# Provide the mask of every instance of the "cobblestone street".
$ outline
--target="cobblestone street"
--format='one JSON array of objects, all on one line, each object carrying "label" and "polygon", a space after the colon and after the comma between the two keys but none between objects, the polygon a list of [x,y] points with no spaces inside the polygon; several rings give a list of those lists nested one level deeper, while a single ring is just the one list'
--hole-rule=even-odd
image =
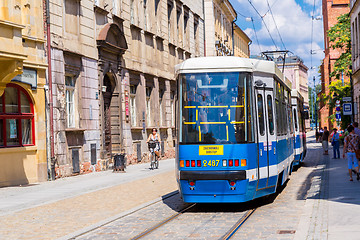
[{"label": "cobblestone street", "polygon": [[[189,205],[182,202],[178,193],[174,172],[174,160],[160,161],[161,169],[151,172],[146,164],[130,166],[127,173],[121,174],[108,172],[60,180],[32,186],[1,189],[0,205],[1,215],[0,239],[129,239],[178,212]],[[359,194],[352,191],[360,183],[356,182],[350,183],[347,178],[345,160],[332,160],[329,155],[322,155],[321,143],[315,143],[312,135],[308,139],[308,151],[304,165],[291,174],[290,179],[280,193],[267,198],[244,204],[199,204],[170,221],[144,237],[144,239],[219,239],[250,209],[257,207],[255,211],[235,234],[232,239],[337,239],[341,236],[347,236],[347,239],[357,239],[358,233],[351,219],[359,214]],[[51,191],[52,187],[57,186],[63,193]],[[11,204],[11,199],[19,199],[23,199]],[[91,179],[97,179],[96,187]],[[73,191],[67,190],[74,186]]]}]

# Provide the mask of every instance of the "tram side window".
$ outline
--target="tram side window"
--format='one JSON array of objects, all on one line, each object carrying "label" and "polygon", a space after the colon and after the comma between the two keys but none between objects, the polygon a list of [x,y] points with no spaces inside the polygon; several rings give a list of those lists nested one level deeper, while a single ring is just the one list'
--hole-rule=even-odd
[{"label": "tram side window", "polygon": [[261,94],[258,94],[257,96],[258,110],[259,126],[260,134],[263,136],[265,133],[264,115],[263,104],[263,98]]},{"label": "tram side window", "polygon": [[273,111],[272,102],[272,98],[269,94],[267,97],[268,111],[268,119],[269,131],[272,136],[274,133],[274,126]]},{"label": "tram side window", "polygon": [[293,112],[294,112],[294,116],[293,114],[295,121],[295,131],[298,131],[298,124],[296,110],[295,108]]},{"label": "tram side window", "polygon": [[278,100],[276,98],[275,102],[276,106],[276,119],[277,131],[277,135],[280,136],[281,134],[280,119],[281,116],[280,111],[280,104]]},{"label": "tram side window", "polygon": [[288,110],[289,114],[289,119],[290,133],[293,134],[294,132],[294,117],[292,113],[291,106],[291,104],[290,104],[288,109],[290,110]]}]

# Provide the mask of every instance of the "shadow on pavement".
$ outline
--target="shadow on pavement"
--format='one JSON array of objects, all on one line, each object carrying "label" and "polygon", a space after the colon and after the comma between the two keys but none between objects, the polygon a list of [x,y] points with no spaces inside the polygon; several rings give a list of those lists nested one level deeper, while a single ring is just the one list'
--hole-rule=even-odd
[{"label": "shadow on pavement", "polygon": [[[275,193],[268,196],[259,198],[248,202],[242,203],[197,203],[194,207],[189,210],[189,212],[195,212],[199,213],[204,212],[241,212],[260,207],[273,203],[277,197],[286,187],[288,181],[286,181],[284,185]],[[167,205],[167,206],[175,211],[179,212],[180,211],[187,206],[191,205],[191,203],[184,203],[181,198],[181,196],[177,190],[173,192],[162,196],[163,200],[163,203]]]}]

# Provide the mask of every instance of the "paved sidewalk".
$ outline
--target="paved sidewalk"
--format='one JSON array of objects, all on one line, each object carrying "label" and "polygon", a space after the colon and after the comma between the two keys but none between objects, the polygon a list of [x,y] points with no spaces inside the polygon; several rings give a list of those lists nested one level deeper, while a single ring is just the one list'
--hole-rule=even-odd
[{"label": "paved sidewalk", "polygon": [[[353,176],[354,182],[350,182],[347,167],[347,159],[332,159],[332,150],[330,147],[328,156],[322,156],[322,160],[318,166],[318,169],[312,179],[312,183],[310,189],[307,194],[307,198],[304,210],[294,239],[328,239],[332,240],[343,239],[351,240],[360,239],[359,217],[360,215],[360,182],[356,180],[356,176]],[[342,157],[342,148],[341,155]]]},{"label": "paved sidewalk", "polygon": [[121,184],[127,183],[144,178],[153,176],[173,170],[175,166],[174,163],[174,159],[170,159],[166,160],[161,160],[160,163],[159,169],[155,170],[149,170],[149,163],[146,163],[128,166],[125,173],[108,171],[98,172],[70,177],[62,178],[55,181],[42,182],[37,184],[33,184],[21,186],[9,187],[0,188],[0,216],[38,206],[69,198],[96,191]]},{"label": "paved sidewalk", "polygon": [[0,224],[0,239],[56,239],[90,226],[152,201],[169,193],[177,190],[174,167],[174,159],[160,161],[160,170],[149,170],[149,163],[129,166],[126,173],[113,173],[109,171],[62,179],[52,182],[47,182],[32,186],[4,188],[0,188],[0,209],[1,213]]}]

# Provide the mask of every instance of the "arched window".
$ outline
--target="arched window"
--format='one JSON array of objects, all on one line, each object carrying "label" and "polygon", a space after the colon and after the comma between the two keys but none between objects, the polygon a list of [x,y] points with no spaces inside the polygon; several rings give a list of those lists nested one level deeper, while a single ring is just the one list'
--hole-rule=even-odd
[{"label": "arched window", "polygon": [[34,145],[35,143],[34,118],[34,111],[33,104],[31,100],[26,91],[19,86],[14,84],[8,84],[2,96],[0,96],[0,147],[16,147]]}]

